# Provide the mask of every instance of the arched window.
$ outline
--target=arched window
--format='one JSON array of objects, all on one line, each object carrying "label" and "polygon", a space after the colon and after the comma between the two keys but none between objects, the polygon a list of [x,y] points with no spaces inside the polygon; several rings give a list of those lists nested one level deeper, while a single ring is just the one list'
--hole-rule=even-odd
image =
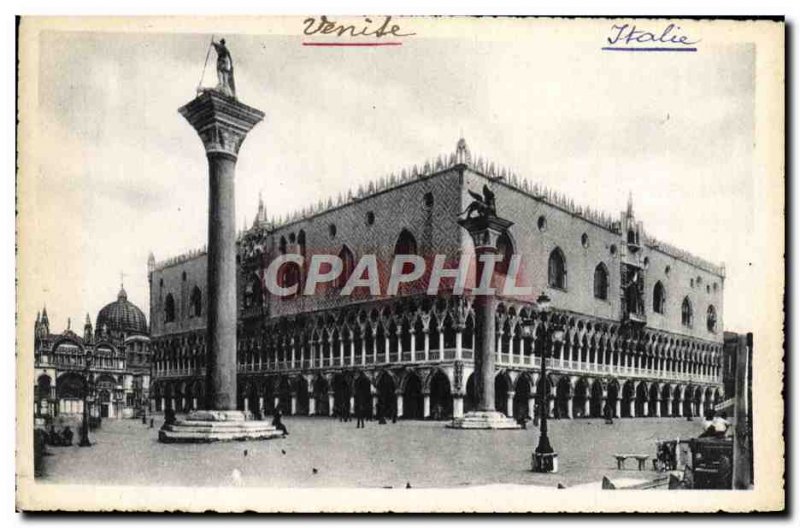
[{"label": "arched window", "polygon": [[244,307],[249,308],[255,306],[260,306],[263,302],[263,293],[261,281],[257,274],[253,273],[246,284],[244,295]]},{"label": "arched window", "polygon": [[707,328],[709,332],[716,332],[717,320],[717,316],[715,307],[713,305],[709,305],[707,312]]},{"label": "arched window", "polygon": [[596,266],[594,273],[594,297],[603,300],[607,300],[608,296],[608,272],[606,267],[602,262]]},{"label": "arched window", "polygon": [[166,296],[164,308],[164,319],[166,323],[173,322],[175,321],[175,303],[174,298],[171,293]]},{"label": "arched window", "polygon": [[691,327],[693,324],[693,311],[691,303],[688,297],[685,297],[682,303],[681,314],[682,319],[682,323],[684,326]]},{"label": "arched window", "polygon": [[[395,256],[400,255],[416,255],[418,249],[416,240],[412,234],[407,230],[403,229],[400,234],[396,243],[394,253]],[[402,273],[410,273],[413,269],[413,264],[407,263],[403,266]]]},{"label": "arched window", "polygon": [[202,314],[202,295],[199,287],[195,286],[192,291],[190,299],[190,317],[200,317]]},{"label": "arched window", "polygon": [[343,246],[338,255],[342,262],[342,271],[334,282],[334,288],[339,289],[343,289],[354,270],[354,258],[353,254],[347,246]]},{"label": "arched window", "polygon": [[279,276],[279,285],[284,288],[290,288],[296,285],[298,286],[295,292],[295,296],[300,290],[300,283],[301,271],[299,265],[295,261],[284,262],[280,269]]},{"label": "arched window", "polygon": [[567,275],[566,262],[563,253],[559,248],[555,248],[550,255],[548,263],[548,283],[550,287],[562,289],[566,289],[567,281]]},{"label": "arched window", "polygon": [[666,299],[665,290],[663,285],[659,280],[655,285],[653,291],[653,310],[655,313],[664,314],[665,310]]},{"label": "arched window", "polygon": [[514,254],[514,247],[511,239],[507,232],[505,232],[499,237],[497,242],[498,254],[502,255],[503,259],[496,264],[496,271],[503,275],[507,275],[511,260]]}]

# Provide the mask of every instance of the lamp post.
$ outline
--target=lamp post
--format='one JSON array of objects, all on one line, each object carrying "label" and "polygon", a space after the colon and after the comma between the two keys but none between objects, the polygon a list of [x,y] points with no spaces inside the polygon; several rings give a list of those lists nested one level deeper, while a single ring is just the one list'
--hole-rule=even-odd
[{"label": "lamp post", "polygon": [[85,384],[83,402],[83,417],[81,429],[81,437],[78,445],[81,447],[89,447],[92,445],[89,439],[89,394],[91,390],[91,367],[93,362],[93,358],[89,353],[85,357],[85,365],[84,369],[85,379]]},{"label": "lamp post", "polygon": [[[540,402],[541,421],[539,442],[532,456],[532,471],[543,473],[555,473],[558,469],[558,461],[557,454],[551,445],[548,435],[548,418],[549,414],[547,376],[547,362],[551,345],[560,345],[563,341],[563,329],[551,321],[546,328],[541,357],[541,381]],[[551,312],[551,299],[543,292],[537,299],[538,312],[544,317]],[[526,322],[526,328],[525,333],[532,337],[532,322]]]}]

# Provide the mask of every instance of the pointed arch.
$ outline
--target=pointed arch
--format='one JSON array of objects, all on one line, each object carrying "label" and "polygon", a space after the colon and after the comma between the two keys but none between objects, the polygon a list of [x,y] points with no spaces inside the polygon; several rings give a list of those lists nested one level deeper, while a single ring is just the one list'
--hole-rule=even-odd
[{"label": "pointed arch", "polygon": [[334,288],[339,289],[343,289],[355,269],[355,261],[354,254],[347,245],[343,245],[338,256],[342,263],[342,270],[338,277],[334,280]]},{"label": "pointed arch", "polygon": [[681,317],[682,325],[688,327],[693,327],[693,309],[692,304],[688,296],[683,298],[681,309]]},{"label": "pointed arch", "polygon": [[556,247],[550,254],[548,261],[548,283],[551,288],[566,289],[567,285],[567,268],[565,256],[560,248]]},{"label": "pointed arch", "polygon": [[506,231],[498,238],[497,245],[497,253],[502,256],[502,260],[496,264],[496,271],[502,275],[506,275],[510,266],[511,260],[515,252],[515,246],[510,234]]},{"label": "pointed arch", "polygon": [[174,296],[170,293],[168,293],[165,299],[164,306],[164,321],[167,323],[174,322],[176,317],[176,312]]},{"label": "pointed arch", "polygon": [[657,281],[653,289],[652,303],[653,303],[653,313],[663,314],[665,313],[666,301],[666,294],[665,289],[661,281]]},{"label": "pointed arch", "polygon": [[199,287],[195,285],[191,292],[190,299],[190,317],[202,317],[202,295],[201,291]]},{"label": "pointed arch", "polygon": [[594,271],[594,298],[602,300],[608,300],[609,277],[608,270],[604,263],[600,262],[596,267]]}]

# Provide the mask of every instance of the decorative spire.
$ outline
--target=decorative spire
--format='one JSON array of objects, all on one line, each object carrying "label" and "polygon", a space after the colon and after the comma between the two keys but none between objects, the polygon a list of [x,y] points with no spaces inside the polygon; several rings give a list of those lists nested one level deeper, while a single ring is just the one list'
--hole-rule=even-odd
[{"label": "decorative spire", "polygon": [[456,159],[456,164],[461,164],[466,165],[470,163],[471,159],[470,151],[464,138],[462,136],[457,143],[455,155]]},{"label": "decorative spire", "polygon": [[254,223],[265,223],[267,220],[267,214],[265,206],[263,200],[262,193],[263,192],[259,191],[258,212]]},{"label": "decorative spire", "polygon": [[627,209],[626,213],[629,218],[634,216],[633,215],[633,210],[632,193],[630,190],[629,192],[627,204]]}]

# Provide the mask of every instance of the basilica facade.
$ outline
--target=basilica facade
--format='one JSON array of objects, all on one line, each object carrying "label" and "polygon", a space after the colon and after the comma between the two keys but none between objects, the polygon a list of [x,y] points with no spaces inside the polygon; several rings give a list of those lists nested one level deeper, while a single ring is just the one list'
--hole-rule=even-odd
[{"label": "basilica facade", "polygon": [[[238,407],[243,410],[269,412],[278,407],[288,414],[328,415],[349,409],[413,419],[458,417],[475,407],[477,399],[475,299],[468,288],[461,292],[451,282],[431,293],[429,276],[401,286],[395,294],[356,287],[349,295],[341,295],[362,256],[374,255],[381,271],[398,255],[419,255],[428,263],[440,258],[450,266],[475,250],[470,235],[456,222],[470,203],[470,193],[487,186],[495,196],[498,215],[514,223],[496,244],[500,258],[494,273],[502,278],[511,274],[536,295],[512,295],[499,290],[493,298],[496,324],[495,408],[510,416],[533,415],[538,394],[546,395],[549,414],[562,418],[599,417],[608,406],[616,417],[681,416],[701,414],[724,398],[721,371],[724,268],[649,236],[631,201],[617,216],[596,212],[481,159],[475,159],[462,139],[453,152],[278,220],[268,218],[262,202],[254,224],[238,236]],[[158,262],[151,256],[148,266],[154,378],[150,394],[153,410],[202,408],[206,390],[206,253],[200,250]],[[301,294],[309,276],[308,260],[319,254],[337,255],[343,264],[340,275],[308,295]],[[296,295],[276,295],[267,285],[269,263],[286,254],[303,257],[277,269],[277,282],[284,288],[298,286]],[[564,329],[564,342],[554,344],[535,337],[552,324]],[[537,310],[536,296],[543,292],[552,300],[553,310],[543,317]],[[523,331],[523,324],[534,325],[531,339]],[[547,364],[547,378],[540,377],[543,356]]]},{"label": "basilica facade", "polygon": [[52,333],[46,307],[37,316],[34,330],[35,340],[34,364],[35,370],[34,401],[34,416],[41,420],[82,415],[87,401],[91,415],[102,418],[131,418],[146,408],[149,401],[151,370],[151,354],[149,329],[144,312],[127,299],[127,294],[122,287],[116,300],[102,308],[97,315],[94,328],[87,313],[82,336],[71,330],[71,322],[62,333]]}]

